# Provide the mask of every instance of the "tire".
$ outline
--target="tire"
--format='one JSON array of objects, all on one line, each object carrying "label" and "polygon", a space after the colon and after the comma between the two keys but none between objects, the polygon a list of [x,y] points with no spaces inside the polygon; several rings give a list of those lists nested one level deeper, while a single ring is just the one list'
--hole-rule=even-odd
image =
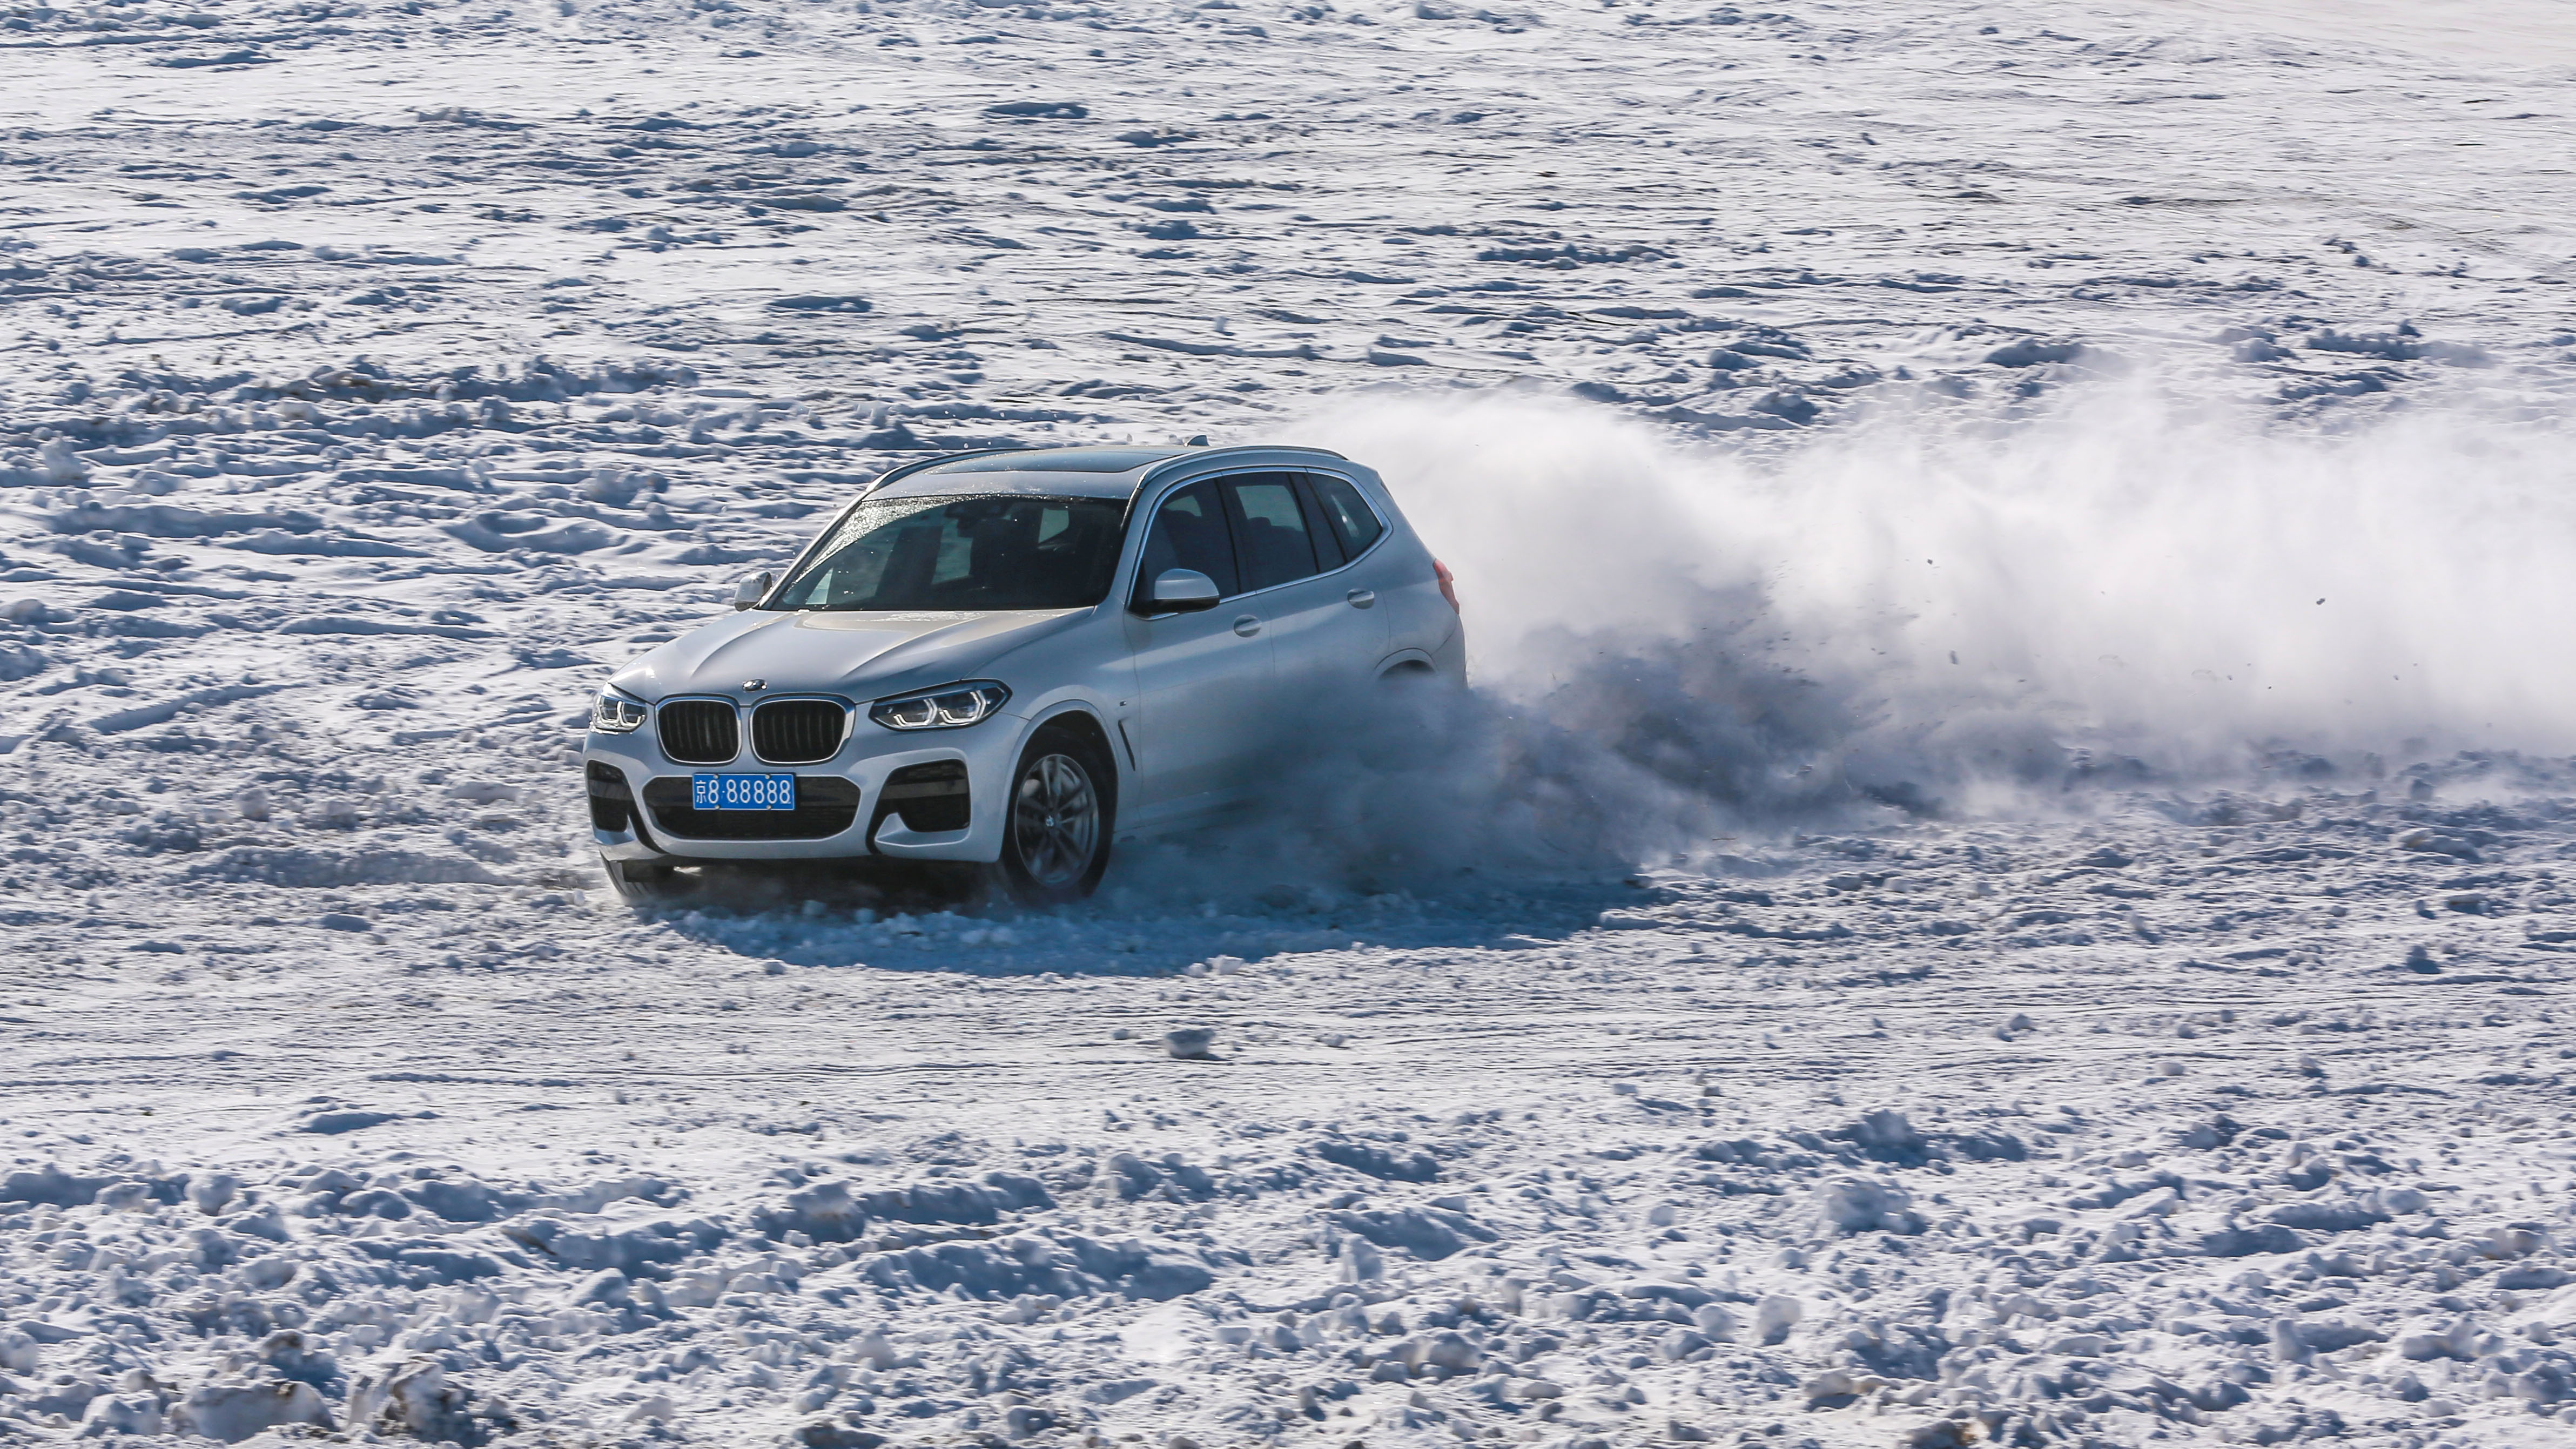
[{"label": "tire", "polygon": [[1003,845],[996,869],[1000,885],[1023,906],[1040,907],[1066,904],[1091,896],[1107,869],[1114,826],[1115,768],[1094,743],[1069,729],[1045,726],[1034,735],[1013,773],[1005,805]]},{"label": "tire", "polygon": [[603,865],[611,885],[621,899],[634,904],[655,904],[672,898],[679,890],[671,865],[658,862],[603,860]]}]

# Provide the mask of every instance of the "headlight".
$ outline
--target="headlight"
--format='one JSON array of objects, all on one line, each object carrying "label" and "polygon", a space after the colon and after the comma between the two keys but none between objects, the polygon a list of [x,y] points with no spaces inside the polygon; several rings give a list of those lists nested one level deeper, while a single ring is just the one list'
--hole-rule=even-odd
[{"label": "headlight", "polygon": [[641,726],[649,713],[645,705],[612,692],[603,691],[595,699],[591,727],[602,732],[620,734],[631,733]]},{"label": "headlight", "polygon": [[869,718],[887,728],[906,731],[963,727],[975,724],[995,713],[1011,696],[1008,687],[996,681],[980,680],[946,685],[930,690],[876,701],[869,706]]}]

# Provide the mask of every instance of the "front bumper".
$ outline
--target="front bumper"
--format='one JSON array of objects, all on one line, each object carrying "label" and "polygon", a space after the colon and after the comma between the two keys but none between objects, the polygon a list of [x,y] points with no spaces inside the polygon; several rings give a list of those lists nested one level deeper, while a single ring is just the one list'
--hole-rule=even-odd
[{"label": "front bumper", "polygon": [[[679,764],[664,757],[650,728],[627,736],[590,731],[582,755],[595,843],[603,858],[617,861],[818,859],[864,857],[990,862],[1000,858],[1008,779],[1029,726],[1023,718],[999,714],[965,729],[903,736],[859,720],[853,738],[827,763],[792,767],[764,765],[748,755],[724,766]],[[686,807],[690,777],[700,773],[792,774],[797,777],[799,808],[793,812],[698,812]],[[792,835],[742,839],[738,832],[755,829],[799,832]],[[957,824],[957,786],[962,784],[966,808]]]}]

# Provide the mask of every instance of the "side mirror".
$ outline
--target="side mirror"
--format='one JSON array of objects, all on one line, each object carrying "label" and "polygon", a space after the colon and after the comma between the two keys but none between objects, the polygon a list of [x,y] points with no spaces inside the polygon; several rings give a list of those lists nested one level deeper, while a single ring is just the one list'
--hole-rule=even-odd
[{"label": "side mirror", "polygon": [[769,593],[774,584],[774,575],[764,572],[739,582],[733,597],[732,607],[737,611],[750,609]]},{"label": "side mirror", "polygon": [[1199,612],[1215,607],[1220,598],[1218,587],[1210,577],[1198,571],[1183,569],[1170,569],[1162,573],[1154,580],[1143,611],[1150,614]]}]

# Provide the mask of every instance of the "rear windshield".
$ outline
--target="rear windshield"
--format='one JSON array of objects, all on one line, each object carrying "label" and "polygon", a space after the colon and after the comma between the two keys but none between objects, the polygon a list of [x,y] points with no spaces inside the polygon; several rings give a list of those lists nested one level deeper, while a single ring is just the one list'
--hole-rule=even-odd
[{"label": "rear windshield", "polygon": [[1125,503],[1119,500],[985,495],[969,497],[897,498],[865,501],[835,529],[813,560],[788,579],[770,608],[848,611],[1032,611],[1091,607],[1106,597],[1116,565]]}]

